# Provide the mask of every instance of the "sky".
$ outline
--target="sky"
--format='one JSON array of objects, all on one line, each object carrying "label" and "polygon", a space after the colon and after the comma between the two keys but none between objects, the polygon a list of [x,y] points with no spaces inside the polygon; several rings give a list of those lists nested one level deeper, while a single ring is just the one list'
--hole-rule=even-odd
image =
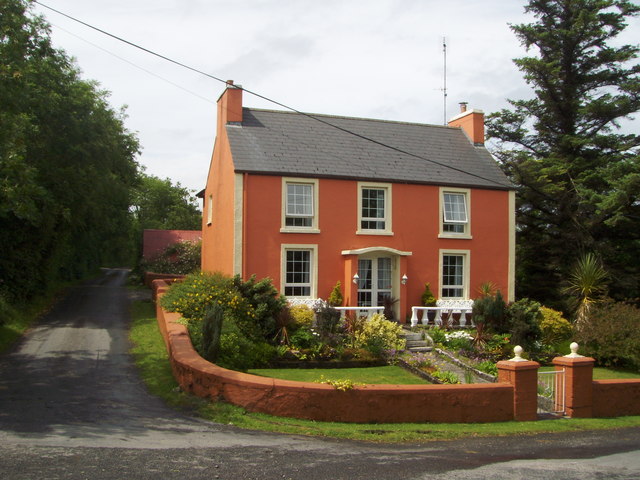
[{"label": "sky", "polygon": [[[532,18],[524,13],[525,0],[110,0],[99,2],[83,0],[42,0],[43,4],[128,41],[223,80],[231,79],[249,90],[297,110],[313,113],[437,124],[459,113],[459,101],[488,113],[507,107],[507,99],[530,98],[531,92],[511,59],[527,55],[508,25],[532,22]],[[216,101],[224,90],[224,84],[161,59],[91,29],[37,4],[32,12],[44,15],[52,27],[51,35],[54,45],[75,59],[84,79],[98,81],[100,88],[110,92],[109,102],[116,111],[126,105],[126,127],[137,134],[143,149],[138,160],[148,174],[168,179],[196,192],[204,188],[215,137]],[[244,92],[244,106],[280,110],[284,108]],[[637,42],[640,22],[634,19],[622,40]],[[443,37],[446,41],[446,108],[445,112]]]}]

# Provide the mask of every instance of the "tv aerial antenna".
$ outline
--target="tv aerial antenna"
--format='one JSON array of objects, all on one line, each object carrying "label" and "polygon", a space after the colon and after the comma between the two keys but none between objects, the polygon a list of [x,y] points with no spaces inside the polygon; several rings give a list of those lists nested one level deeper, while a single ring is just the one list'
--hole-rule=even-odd
[{"label": "tv aerial antenna", "polygon": [[442,90],[443,94],[443,124],[447,126],[447,50],[446,37],[443,37],[443,86]]}]

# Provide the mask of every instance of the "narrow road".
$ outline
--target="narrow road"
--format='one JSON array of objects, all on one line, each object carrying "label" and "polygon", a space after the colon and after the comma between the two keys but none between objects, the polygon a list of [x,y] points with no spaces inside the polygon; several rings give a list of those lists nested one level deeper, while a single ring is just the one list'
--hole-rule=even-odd
[{"label": "narrow road", "polygon": [[411,479],[525,478],[529,480],[561,478],[566,479],[640,479],[640,429],[626,429],[613,432],[585,432],[581,434],[478,439],[431,443],[423,445],[380,445],[243,431],[234,427],[207,422],[177,413],[146,392],[128,353],[129,293],[125,286],[126,270],[111,269],[95,280],[77,286],[10,352],[0,356],[0,479],[190,479]]}]

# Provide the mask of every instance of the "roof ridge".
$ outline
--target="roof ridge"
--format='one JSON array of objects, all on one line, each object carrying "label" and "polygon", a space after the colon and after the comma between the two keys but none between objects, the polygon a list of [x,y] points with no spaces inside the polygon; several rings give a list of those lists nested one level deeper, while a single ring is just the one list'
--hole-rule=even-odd
[{"label": "roof ridge", "polygon": [[459,130],[459,127],[451,127],[447,125],[441,125],[424,123],[381,119],[362,117],[356,117],[340,115],[336,115],[316,113],[278,110],[246,107],[243,107],[244,110],[278,114],[295,115],[299,115],[316,117],[329,118],[348,120],[353,120],[368,121],[382,123],[428,127],[435,127],[450,130]]}]

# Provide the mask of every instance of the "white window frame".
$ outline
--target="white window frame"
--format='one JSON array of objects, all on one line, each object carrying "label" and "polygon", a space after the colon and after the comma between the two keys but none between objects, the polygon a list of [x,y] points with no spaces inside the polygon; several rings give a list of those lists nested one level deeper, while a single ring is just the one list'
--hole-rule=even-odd
[{"label": "white window frame", "polygon": [[[441,187],[439,194],[439,238],[447,238],[472,239],[471,230],[471,190],[463,188]],[[463,195],[465,200],[466,218],[466,222],[456,221],[445,222],[445,194]],[[455,224],[464,226],[463,232],[455,232],[445,231],[445,224]]]},{"label": "white window frame", "polygon": [[[358,220],[356,234],[361,235],[393,235],[392,224],[392,185],[388,183],[358,182],[358,202],[357,207],[358,211],[357,220]],[[384,221],[385,227],[384,229],[363,229],[361,226],[363,220],[369,220],[362,217],[363,197],[363,189],[373,189],[384,190],[385,194],[384,209],[384,218],[371,220],[380,220]]]},{"label": "white window frame", "polygon": [[[440,249],[439,254],[439,299],[445,299],[458,300],[456,299],[469,300],[470,271],[471,255],[469,250],[462,250]],[[461,287],[463,289],[463,293],[462,297],[443,297],[443,290],[446,288],[460,288],[458,285],[444,285],[444,256],[463,256],[463,278]]]},{"label": "white window frame", "polygon": [[207,198],[207,225],[212,225],[213,215],[213,195],[209,194]]},{"label": "white window frame", "polygon": [[[319,183],[318,179],[283,177],[282,182],[281,226],[280,233],[320,233],[319,226]],[[312,190],[312,218],[311,226],[286,226],[288,199],[288,185],[302,185],[311,186]]]},{"label": "white window frame", "polygon": [[318,268],[318,246],[315,244],[281,244],[281,263],[280,286],[280,290],[283,295],[285,295],[285,288],[289,286],[307,286],[300,284],[289,284],[286,282],[287,266],[287,252],[292,251],[306,251],[310,252],[310,294],[307,296],[286,296],[289,298],[317,298]]}]

